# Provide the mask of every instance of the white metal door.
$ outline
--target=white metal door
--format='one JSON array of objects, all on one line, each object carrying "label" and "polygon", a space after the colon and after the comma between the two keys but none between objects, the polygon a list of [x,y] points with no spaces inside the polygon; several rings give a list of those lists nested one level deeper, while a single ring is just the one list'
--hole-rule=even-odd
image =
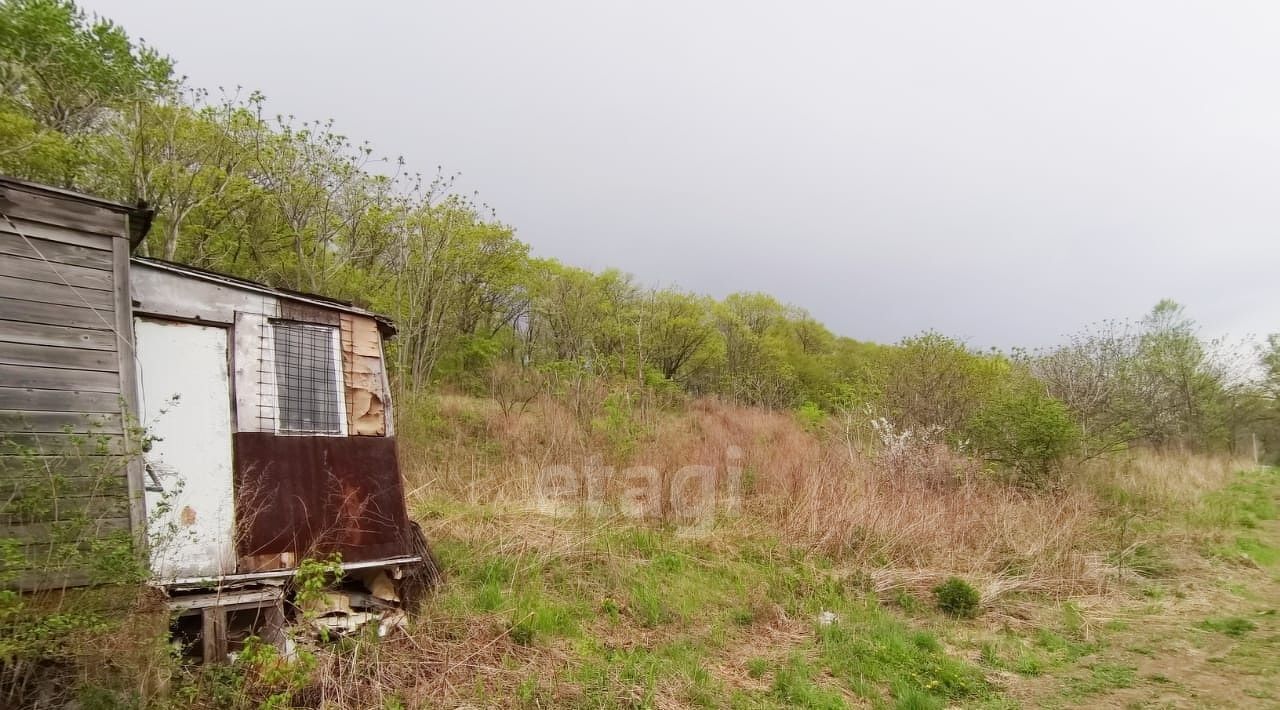
[{"label": "white metal door", "polygon": [[134,320],[141,404],[140,421],[153,441],[147,454],[146,497],[153,571],[162,579],[212,577],[235,572],[230,393],[228,366],[228,331],[224,328],[141,318]]}]

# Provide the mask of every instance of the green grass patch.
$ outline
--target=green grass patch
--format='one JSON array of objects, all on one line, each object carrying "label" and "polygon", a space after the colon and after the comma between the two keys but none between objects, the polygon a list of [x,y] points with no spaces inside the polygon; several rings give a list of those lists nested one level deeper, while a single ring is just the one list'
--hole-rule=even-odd
[{"label": "green grass patch", "polygon": [[1102,662],[1098,662],[1089,667],[1087,676],[1068,680],[1064,689],[1066,695],[1073,697],[1082,697],[1101,693],[1112,690],[1133,687],[1137,679],[1137,669],[1133,666]]},{"label": "green grass patch", "polygon": [[1054,665],[1059,665],[1071,663],[1100,650],[1100,643],[1092,642],[1070,637],[1048,629],[1040,629],[1036,634],[1034,640],[1036,646],[1046,652]]},{"label": "green grass patch", "polygon": [[776,672],[771,691],[774,698],[789,707],[817,710],[844,710],[847,706],[842,696],[833,690],[820,686],[815,680],[820,670],[797,654],[790,658],[788,662]]},{"label": "green grass patch", "polygon": [[1206,619],[1198,624],[1198,628],[1219,633],[1238,638],[1256,629],[1257,625],[1250,620],[1240,617],[1223,617]]},{"label": "green grass patch", "polygon": [[579,646],[580,663],[569,675],[569,680],[578,684],[582,691],[581,707],[652,707],[660,684],[671,682],[680,685],[685,703],[701,707],[715,707],[725,691],[712,677],[702,662],[709,651],[696,642],[683,640],[653,648],[615,648],[587,638]]},{"label": "green grass patch", "polygon": [[748,676],[754,679],[762,679],[769,669],[769,663],[767,659],[757,657],[747,660],[746,667]]},{"label": "green grass patch", "polygon": [[991,694],[991,689],[978,668],[946,653],[937,637],[926,631],[912,629],[871,602],[851,602],[839,609],[840,621],[817,629],[820,662],[835,676],[844,680],[854,692],[875,703],[883,703],[886,688],[894,701],[904,707],[932,707],[934,703],[981,698]]},{"label": "green grass patch", "polygon": [[1254,536],[1245,535],[1236,537],[1225,543],[1221,543],[1209,546],[1207,555],[1230,563],[1248,566],[1269,567],[1280,563],[1280,549],[1266,543]]},{"label": "green grass patch", "polygon": [[1259,469],[1252,471],[1245,471],[1238,474],[1238,479],[1222,490],[1213,492],[1205,496],[1199,516],[1202,521],[1217,527],[1228,528],[1234,527],[1255,528],[1263,521],[1275,519],[1280,516],[1273,493],[1280,482],[1280,472],[1275,469]]},{"label": "green grass patch", "polygon": [[1001,633],[996,639],[983,642],[979,646],[979,655],[981,663],[985,666],[993,669],[1012,672],[1029,677],[1041,676],[1053,665],[1049,654],[1028,640],[1009,633]]}]

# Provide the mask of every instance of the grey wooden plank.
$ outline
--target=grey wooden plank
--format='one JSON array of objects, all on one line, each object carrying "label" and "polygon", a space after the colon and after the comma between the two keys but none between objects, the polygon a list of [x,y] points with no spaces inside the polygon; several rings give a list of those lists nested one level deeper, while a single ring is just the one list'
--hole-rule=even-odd
[{"label": "grey wooden plank", "polygon": [[91,233],[123,238],[127,237],[126,222],[124,213],[70,198],[40,194],[8,185],[0,185],[0,212],[10,216]]},{"label": "grey wooden plank", "polygon": [[122,435],[105,434],[17,433],[10,432],[0,435],[0,452],[10,455],[22,456],[26,452],[31,452],[35,455],[77,455],[81,456],[104,455],[110,456],[123,454],[125,448]]},{"label": "grey wooden plank", "polygon": [[88,248],[110,251],[112,247],[112,237],[79,231],[58,225],[36,222],[11,216],[8,220],[0,219],[0,232],[13,233],[20,233],[28,237],[76,245]]},{"label": "grey wooden plank", "polygon": [[10,524],[0,525],[0,538],[9,537],[32,543],[46,541],[55,536],[72,537],[80,534],[95,535],[103,535],[122,530],[130,529],[128,517],[108,518],[91,521],[87,526],[81,522],[47,522],[23,524]]},{"label": "grey wooden plank", "polygon": [[[95,585],[100,589],[110,585],[120,585],[120,579],[95,577],[87,570],[73,568],[63,564],[56,569],[52,568],[25,571],[19,574],[15,582],[7,586],[23,591],[60,590],[70,590],[74,588]],[[117,599],[128,599],[128,591],[136,588],[136,585],[126,583]],[[127,609],[121,606],[119,613],[127,613]]]},{"label": "grey wooden plank", "polygon": [[90,414],[74,412],[61,412],[10,410],[0,410],[0,432],[57,433],[65,432],[123,434],[122,415],[113,413],[103,414]]},{"label": "grey wooden plank", "polygon": [[0,231],[0,254],[6,254],[44,261],[88,268],[108,270],[112,270],[112,258],[110,252],[99,249],[93,249],[81,246],[23,236],[6,231]]},{"label": "grey wooden plank", "polygon": [[6,586],[25,592],[44,591],[66,589],[90,585],[93,580],[91,576],[86,570],[64,567],[57,569],[26,570],[18,573],[14,579]]},{"label": "grey wooden plank", "polygon": [[[141,417],[140,387],[138,382],[136,344],[132,306],[130,271],[131,267],[131,244],[129,240],[115,240],[113,247],[113,271],[116,281],[123,287],[115,289],[117,326],[116,331],[124,346],[118,349],[120,388],[126,412]],[[149,546],[147,535],[147,516],[145,508],[145,477],[144,464],[140,456],[135,456],[129,462],[126,470],[128,489],[131,505],[129,513],[134,533],[134,542],[137,549],[145,553]],[[136,438],[137,434],[126,429],[126,448],[137,451],[140,447]],[[131,216],[126,218],[127,231],[132,232]]]},{"label": "grey wooden plank", "polygon": [[111,291],[114,280],[112,272],[78,266],[49,264],[39,260],[7,255],[0,255],[0,275],[50,283],[70,285],[79,288],[86,288]]},{"label": "grey wooden plank", "polygon": [[[83,574],[86,581],[102,559],[100,553],[94,552],[95,538],[81,539],[44,541],[16,546],[15,552],[19,555],[15,568],[46,573],[76,570]],[[104,576],[112,573],[111,562],[107,561],[106,568],[99,570]],[[106,578],[99,582],[108,582]]]},{"label": "grey wooden plank", "polygon": [[26,456],[6,455],[0,454],[0,480],[10,480],[25,479],[46,481],[81,479],[101,479],[105,482],[123,476],[127,458],[120,456]]},{"label": "grey wooden plank", "polygon": [[[121,399],[116,392],[83,391],[7,386],[2,386],[0,390],[0,409],[32,411],[49,411],[103,413],[115,413],[121,411]],[[0,383],[9,384],[0,377]]]},{"label": "grey wooden plank", "polygon": [[11,343],[0,340],[0,364],[13,364],[113,372],[119,367],[117,354],[113,351],[49,346],[48,345]]},{"label": "grey wooden plank", "polygon": [[33,498],[44,500],[95,497],[126,498],[128,495],[126,478],[123,474],[118,476],[47,477],[43,478],[29,477],[0,478],[0,502]]},{"label": "grey wooden plank", "polygon": [[[0,364],[0,382],[10,388],[26,388],[90,392],[119,393],[120,383],[118,373],[85,370]],[[10,407],[0,405],[0,409],[9,409]],[[11,407],[15,409],[31,409],[22,407]],[[60,411],[76,411],[71,409],[64,409]]]},{"label": "grey wooden plank", "polygon": [[73,520],[83,517],[91,519],[124,517],[128,515],[130,503],[126,491],[122,490],[112,496],[95,495],[71,497],[60,496],[37,500],[17,499],[6,501],[0,499],[0,526],[26,524],[64,520]]},{"label": "grey wooden plank", "polygon": [[109,351],[115,351],[117,347],[117,337],[114,332],[99,330],[89,330],[81,328],[46,324],[0,320],[0,342],[5,342]]},{"label": "grey wooden plank", "polygon": [[111,330],[116,327],[112,309],[98,309],[42,303],[0,297],[0,319],[22,322],[51,324],[100,330]]},{"label": "grey wooden plank", "polygon": [[63,284],[24,279],[0,275],[0,297],[55,304],[111,309],[114,305],[114,298],[112,292],[100,290],[71,287]]}]

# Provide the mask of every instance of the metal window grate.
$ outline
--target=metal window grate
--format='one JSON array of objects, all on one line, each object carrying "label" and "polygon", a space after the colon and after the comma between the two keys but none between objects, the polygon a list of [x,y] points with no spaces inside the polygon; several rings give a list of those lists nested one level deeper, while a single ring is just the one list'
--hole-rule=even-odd
[{"label": "metal window grate", "polygon": [[335,328],[276,320],[273,324],[279,426],[282,431],[314,433],[340,433],[341,429],[336,366],[334,350]]}]

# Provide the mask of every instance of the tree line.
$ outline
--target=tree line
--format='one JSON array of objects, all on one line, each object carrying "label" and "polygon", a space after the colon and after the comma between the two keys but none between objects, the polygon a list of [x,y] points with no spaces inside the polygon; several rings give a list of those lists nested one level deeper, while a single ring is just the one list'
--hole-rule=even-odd
[{"label": "tree line", "polygon": [[758,406],[799,409],[808,418],[844,413],[887,418],[905,430],[932,431],[1029,480],[1044,477],[1067,458],[1087,458],[1137,444],[1238,452],[1258,438],[1263,451],[1280,451],[1280,336],[1272,335],[1261,347],[1206,341],[1180,305],[1164,300],[1138,322],[1109,322],[1070,337],[1058,347],[1032,352],[976,352],[943,334],[927,333],[888,346],[836,335],[805,311],[762,293],[738,293],[719,300],[679,289],[647,287],[619,270],[590,271],[530,255],[529,247],[486,206],[456,191],[448,175],[420,175],[337,132],[333,124],[271,114],[261,93],[210,94],[187,85],[168,58],[107,20],[88,16],[67,0],[4,0],[0,9],[0,172],[153,207],[157,217],[140,253],[355,302],[394,317],[401,329],[391,354],[397,386],[412,393],[443,385],[492,394],[512,382],[549,382],[586,377],[648,394],[715,395]]}]

